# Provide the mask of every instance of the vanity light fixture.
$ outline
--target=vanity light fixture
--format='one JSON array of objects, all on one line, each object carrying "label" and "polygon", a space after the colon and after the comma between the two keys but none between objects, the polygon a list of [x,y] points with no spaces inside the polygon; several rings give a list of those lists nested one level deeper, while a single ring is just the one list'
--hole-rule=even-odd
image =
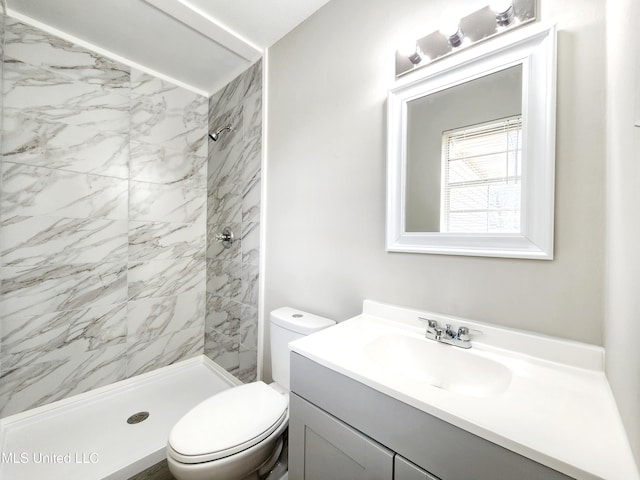
[{"label": "vanity light fixture", "polygon": [[420,38],[413,37],[406,45],[396,51],[395,70],[396,78],[463,50],[481,42],[536,20],[536,6],[537,0],[485,0],[485,5],[472,13],[460,17],[450,11],[445,12],[439,21],[440,27],[438,31],[434,31]]},{"label": "vanity light fixture", "polygon": [[499,27],[504,27],[510,25],[515,19],[515,12],[514,5],[512,0],[494,0],[489,4],[489,8],[495,13],[496,18],[496,22]]}]

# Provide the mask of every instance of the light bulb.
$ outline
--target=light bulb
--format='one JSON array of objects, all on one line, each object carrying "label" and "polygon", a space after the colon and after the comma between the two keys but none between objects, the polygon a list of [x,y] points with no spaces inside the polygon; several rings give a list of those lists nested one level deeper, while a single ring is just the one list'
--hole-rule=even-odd
[{"label": "light bulb", "polygon": [[418,49],[417,42],[413,40],[406,39],[401,42],[398,47],[398,52],[400,55],[408,57],[416,53],[417,49]]},{"label": "light bulb", "polygon": [[439,24],[440,26],[439,30],[444,36],[448,38],[451,36],[456,34],[459,30],[459,18],[453,15],[449,12],[446,12],[441,16]]},{"label": "light bulb", "polygon": [[459,18],[449,11],[446,11],[441,15],[439,24],[440,26],[439,32],[445,36],[452,47],[459,47],[462,43],[465,37],[465,36],[460,27],[460,23]]},{"label": "light bulb", "polygon": [[398,53],[402,56],[407,57],[414,66],[422,62],[425,57],[423,53],[415,40],[410,40],[406,39],[401,42],[398,49]]},{"label": "light bulb", "polygon": [[489,4],[489,8],[495,13],[496,22],[499,27],[507,26],[513,22],[515,18],[515,11],[512,0],[494,0]]},{"label": "light bulb", "polygon": [[489,8],[496,13],[505,13],[512,5],[512,0],[492,0],[489,4]]}]

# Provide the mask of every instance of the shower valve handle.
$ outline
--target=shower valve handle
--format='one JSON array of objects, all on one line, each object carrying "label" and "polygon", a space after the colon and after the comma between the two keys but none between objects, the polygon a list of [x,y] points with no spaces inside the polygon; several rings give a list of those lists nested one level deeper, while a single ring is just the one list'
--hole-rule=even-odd
[{"label": "shower valve handle", "polygon": [[234,239],[234,235],[229,227],[225,227],[221,233],[215,235],[215,240],[222,243],[224,248],[230,248],[233,243]]}]

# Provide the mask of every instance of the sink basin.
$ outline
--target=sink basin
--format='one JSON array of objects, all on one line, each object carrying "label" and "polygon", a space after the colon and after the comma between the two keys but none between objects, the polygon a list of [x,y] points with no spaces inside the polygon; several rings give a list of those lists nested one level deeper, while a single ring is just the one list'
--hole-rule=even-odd
[{"label": "sink basin", "polygon": [[463,350],[454,346],[442,344],[429,339],[399,334],[388,334],[375,338],[363,347],[368,361],[378,369],[397,378],[420,383],[459,394],[474,397],[486,397],[498,394],[507,388],[511,380],[511,371],[503,364],[469,350]]}]

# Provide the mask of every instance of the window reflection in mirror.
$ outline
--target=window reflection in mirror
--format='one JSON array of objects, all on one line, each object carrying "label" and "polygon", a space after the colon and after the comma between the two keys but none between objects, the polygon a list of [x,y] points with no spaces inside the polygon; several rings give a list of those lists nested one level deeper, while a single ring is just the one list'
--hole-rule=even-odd
[{"label": "window reflection in mirror", "polygon": [[517,233],[521,231],[520,213],[522,128],[522,64],[514,66],[407,102],[407,149],[405,215],[405,230],[411,232]]},{"label": "window reflection in mirror", "polygon": [[450,131],[443,133],[442,156],[442,196],[440,216],[440,232],[520,233],[522,152],[522,116],[517,116],[501,119]]}]

